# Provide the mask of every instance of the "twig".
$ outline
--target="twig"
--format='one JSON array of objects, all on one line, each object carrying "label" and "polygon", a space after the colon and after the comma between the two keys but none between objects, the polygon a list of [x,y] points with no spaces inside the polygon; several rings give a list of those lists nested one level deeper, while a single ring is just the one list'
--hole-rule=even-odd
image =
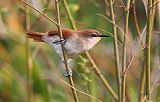
[{"label": "twig", "polygon": [[[62,39],[63,39],[62,29],[61,28],[60,15],[59,6],[59,2],[56,0],[55,0],[55,4],[57,15],[57,21],[59,26],[57,26],[57,28],[59,32],[61,40]],[[69,76],[68,77],[70,84],[72,87],[71,89],[74,97],[75,102],[79,102],[79,100],[76,92],[73,88],[74,86],[73,80],[71,75]],[[69,68],[66,54],[65,49],[63,44],[61,44],[62,49],[63,53],[64,61],[66,69],[66,72],[69,73]]]},{"label": "twig", "polygon": [[126,68],[126,69],[123,74],[122,76],[126,75],[133,61],[134,57],[135,56],[133,56],[130,61],[127,67]]},{"label": "twig", "polygon": [[60,26],[58,24],[46,15],[42,12],[38,10],[25,1],[23,0],[18,0],[22,2],[37,12],[46,18],[57,26]]},{"label": "twig", "polygon": [[[85,53],[87,57],[91,64],[92,64],[93,68],[100,79],[103,83],[104,85],[115,99],[118,100],[118,97],[112,88],[109,84],[107,80],[105,78],[100,71],[98,67],[92,58],[89,52],[87,52]],[[72,26],[72,28],[77,29],[75,25],[75,21],[74,23],[73,19],[69,19],[73,21],[70,21],[70,22]],[[66,10],[66,11],[68,14],[66,15],[71,16],[68,18],[72,18],[71,14],[69,10],[70,9]],[[68,6],[66,2],[65,5],[66,7],[64,8],[68,8]]]},{"label": "twig", "polygon": [[133,5],[135,0],[133,0],[132,5],[130,5],[130,7],[125,10],[127,11],[125,11],[120,15],[116,21],[116,25],[126,13],[127,12],[131,9]]},{"label": "twig", "polygon": [[76,88],[70,85],[66,82],[64,80],[60,79],[61,82],[72,88],[78,92],[83,94],[99,102],[103,102],[102,101],[91,95],[79,90]]},{"label": "twig", "polygon": [[[105,16],[101,14],[96,14],[102,17],[108,21],[109,22],[113,24],[113,26],[116,26],[120,31],[123,35],[124,37],[124,32],[121,27],[116,24],[116,22],[114,25],[113,21],[112,21],[108,18]],[[120,46],[122,47],[122,43],[120,42],[118,38],[116,38],[117,41]],[[111,34],[110,34],[114,39],[115,36]]]},{"label": "twig", "polygon": [[[39,17],[38,15],[38,17],[34,22],[33,24],[32,22],[31,29],[33,29],[33,27],[35,27],[40,20],[42,16],[41,17],[41,13]],[[48,7],[50,3],[50,0],[47,0],[47,2],[44,7],[43,13],[45,13],[46,12]]]},{"label": "twig", "polygon": [[119,60],[119,52],[118,48],[117,35],[117,29],[114,15],[113,4],[112,0],[110,0],[110,12],[111,14],[113,27],[112,28],[114,36],[114,53],[115,59],[116,73],[117,82],[118,92],[118,101],[120,102],[121,100],[121,88],[120,75]]},{"label": "twig", "polygon": [[127,10],[123,1],[124,0],[119,0],[119,1],[124,9],[124,11],[128,11]]},{"label": "twig", "polygon": [[122,79],[121,92],[122,90],[121,96],[122,94],[121,98],[121,101],[124,102],[125,102],[125,98],[126,92],[125,94],[126,88],[126,76],[125,72],[126,68],[126,57],[127,53],[126,48],[127,41],[126,37],[127,39],[128,29],[128,22],[129,18],[130,4],[131,0],[127,0],[126,6],[127,10],[125,13],[125,20],[123,21],[125,21],[124,25],[125,23],[124,30],[125,33],[124,34],[124,39],[122,40],[124,40],[123,44],[123,48],[122,63],[122,74],[123,74]]},{"label": "twig", "polygon": [[151,89],[150,84],[150,80],[151,66],[151,60],[150,56],[151,58],[150,52],[151,54],[150,50],[151,52],[151,37],[153,26],[154,20],[153,22],[154,16],[153,7],[152,9],[154,0],[148,0],[148,8],[151,8],[149,9],[148,10],[148,15],[147,28],[146,43],[147,47],[146,48],[146,77],[147,91],[146,96],[147,94],[147,100],[151,101],[149,100],[151,100],[151,96],[150,87]]},{"label": "twig", "polygon": [[140,37],[141,34],[138,23],[136,11],[136,0],[135,3],[133,5],[133,13],[134,21],[136,28],[137,33]]},{"label": "twig", "polygon": [[[108,18],[105,16],[101,14],[96,14],[102,17],[108,21],[109,22],[113,24],[113,21]],[[124,33],[124,32],[120,26],[116,24],[116,21],[115,24],[113,26],[115,25],[120,31],[120,33],[121,31],[123,35]],[[114,36],[113,35],[113,37],[114,37]],[[117,40],[118,40],[118,39],[117,38]]]},{"label": "twig", "polygon": [[[32,55],[32,59],[34,59],[40,49],[40,44],[37,44],[36,48],[33,50]],[[41,13],[39,17],[38,15],[38,17],[32,24],[30,28],[31,29],[32,29],[37,25],[40,20],[42,16]],[[42,12],[45,13],[46,12],[48,7],[50,3],[50,0],[47,0],[47,2],[44,7],[46,9]]]},{"label": "twig", "polygon": [[157,1],[151,8],[155,7],[159,2],[160,4],[160,1]]},{"label": "twig", "polygon": [[72,29],[77,30],[77,28],[75,24],[69,9],[68,6],[67,1],[66,0],[62,0],[66,11],[67,13],[68,18],[72,27]]},{"label": "twig", "polygon": [[139,96],[139,101],[137,102],[144,102],[145,97],[144,93],[145,95],[145,90],[146,76],[146,69],[145,71],[146,67],[146,63],[144,61],[143,66],[141,73],[140,87]]}]

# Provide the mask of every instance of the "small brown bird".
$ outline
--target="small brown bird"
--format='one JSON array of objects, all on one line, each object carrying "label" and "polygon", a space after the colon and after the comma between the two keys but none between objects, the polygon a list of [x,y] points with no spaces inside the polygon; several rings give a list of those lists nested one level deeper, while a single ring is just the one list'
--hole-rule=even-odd
[{"label": "small brown bird", "polygon": [[[87,51],[91,49],[96,43],[100,41],[101,37],[109,37],[108,35],[104,35],[100,34],[97,30],[90,29],[84,30],[76,30],[66,29],[62,29],[62,32],[64,39],[60,39],[60,35],[58,31],[59,30],[55,30],[44,33],[34,32],[27,32],[28,37],[34,39],[36,41],[41,42],[45,42],[52,46],[55,50],[60,56],[62,60],[63,63],[64,61],[63,55],[62,51],[61,44],[63,44],[66,51],[66,54],[68,58],[69,56],[68,63],[70,65],[71,65],[72,59],[74,56],[79,54],[85,51]],[[72,73],[72,72],[68,74],[71,75]],[[62,65],[63,67],[65,66],[63,65]]]}]

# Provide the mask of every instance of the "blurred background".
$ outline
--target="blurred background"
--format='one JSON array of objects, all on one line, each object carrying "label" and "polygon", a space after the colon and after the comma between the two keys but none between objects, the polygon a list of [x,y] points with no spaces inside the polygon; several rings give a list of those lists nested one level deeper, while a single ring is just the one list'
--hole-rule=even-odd
[{"label": "blurred background", "polygon": [[[32,85],[31,90],[34,102],[74,102],[70,87],[63,83],[60,79],[68,83],[68,80],[59,69],[60,57],[56,54],[54,49],[45,43],[39,43],[26,38],[25,32],[30,31],[43,32],[47,32],[54,29],[57,29],[55,25],[32,9],[29,8],[29,21],[30,29],[27,29],[26,18],[26,5],[18,0],[0,0],[0,102],[28,102],[28,84],[29,76],[31,76]],[[144,56],[143,54],[145,46],[144,41],[146,20],[147,20],[144,2],[140,0],[138,1],[131,3],[129,23],[129,34],[127,34],[127,64],[128,68],[126,82],[126,98],[127,102],[137,102],[139,98],[140,92],[139,92],[143,74],[142,74],[144,66]],[[111,19],[109,6],[105,0],[67,0],[69,8],[78,29],[97,29],[103,34],[108,34],[112,35],[112,23],[105,18]],[[90,66],[86,57],[83,55],[74,59],[75,65],[73,72],[73,78],[76,88],[92,95],[104,102],[114,102],[113,98],[96,75]],[[114,56],[113,37],[102,39],[90,52],[100,70],[114,90],[117,94],[117,86],[115,72]],[[151,46],[151,86],[152,100],[156,102],[160,102],[160,85],[159,87],[160,80],[160,56],[159,13],[158,9],[156,9],[155,20],[155,25],[153,30]],[[120,67],[121,68],[123,32],[124,20],[124,11],[119,0],[115,0],[114,3],[115,19],[116,17],[118,27],[117,28],[119,45]],[[56,13],[54,0],[27,0],[31,5],[48,16],[56,22]],[[60,0],[60,11],[62,28],[71,28],[62,0]],[[80,102],[96,102],[96,101],[78,92],[78,95]],[[134,3],[135,3],[136,16],[137,18],[140,33],[140,36],[136,28],[133,9]]]}]

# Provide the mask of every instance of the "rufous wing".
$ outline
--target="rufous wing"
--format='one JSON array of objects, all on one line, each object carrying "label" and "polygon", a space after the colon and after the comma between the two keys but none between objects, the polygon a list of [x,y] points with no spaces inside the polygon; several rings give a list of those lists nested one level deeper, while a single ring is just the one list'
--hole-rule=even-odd
[{"label": "rufous wing", "polygon": [[[44,35],[48,35],[48,37],[52,37],[52,36],[56,35],[60,36],[59,32],[57,30],[54,30],[50,31],[46,33],[33,32],[29,32],[25,33],[28,35],[28,38],[31,38],[35,40],[36,41],[40,42],[44,42],[42,39],[43,34]],[[71,35],[77,33],[73,30],[69,29],[62,29],[62,33],[65,40],[67,38],[71,36],[73,36]]]}]

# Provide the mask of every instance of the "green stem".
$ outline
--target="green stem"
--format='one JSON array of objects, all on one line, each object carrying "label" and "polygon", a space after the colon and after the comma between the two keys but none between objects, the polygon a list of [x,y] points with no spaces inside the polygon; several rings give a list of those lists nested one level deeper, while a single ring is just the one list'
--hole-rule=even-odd
[{"label": "green stem", "polygon": [[[93,68],[95,71],[97,75],[100,79],[104,85],[108,90],[111,95],[112,95],[115,100],[118,100],[118,97],[112,88],[109,84],[107,80],[105,78],[100,71],[98,67],[92,58],[89,52],[87,52],[85,53],[87,57],[91,64],[92,64]],[[70,11],[68,7],[68,5],[66,1],[67,0],[63,0],[64,5],[67,13],[67,15],[69,19],[73,29],[76,30],[77,28],[73,19],[71,15]]]},{"label": "green stem", "polygon": [[[33,95],[32,80],[32,59],[33,58],[29,57],[29,42],[27,36],[25,38],[25,48],[26,58],[27,64],[27,68],[28,72],[27,70],[28,78],[28,102],[33,102]],[[30,29],[30,24],[31,26],[30,22],[30,18],[29,9],[26,5],[25,9],[26,11],[26,30],[29,31]]]},{"label": "green stem", "polygon": [[114,36],[114,51],[115,59],[116,73],[117,80],[118,94],[118,100],[119,102],[121,101],[120,97],[121,99],[121,90],[120,75],[119,60],[119,53],[118,48],[117,35],[117,31],[115,19],[114,14],[113,6],[113,2],[114,1],[110,0],[110,9],[112,20],[113,27],[112,28]]},{"label": "green stem", "polygon": [[123,48],[122,63],[122,80],[121,91],[122,89],[121,94],[121,98],[122,102],[125,102],[125,98],[126,92],[125,94],[126,89],[125,91],[126,87],[126,72],[125,74],[126,66],[126,53],[127,55],[126,47],[127,41],[128,27],[129,13],[130,9],[129,11],[130,7],[130,4],[131,0],[127,0],[126,6],[127,10],[126,12],[125,10],[125,21],[124,25],[125,23],[124,29],[124,33],[125,31],[124,36]]},{"label": "green stem", "polygon": [[151,100],[151,96],[150,87],[151,89],[150,84],[150,80],[151,66],[151,61],[150,57],[151,57],[150,53],[151,49],[150,50],[151,46],[151,37],[153,26],[154,13],[153,10],[153,1],[155,0],[148,0],[148,15],[147,28],[146,43],[146,47],[147,45],[146,50],[146,80],[147,88],[146,93],[147,91],[146,96],[147,94],[147,100]]},{"label": "green stem", "polygon": [[145,94],[144,96],[145,92],[145,88],[146,76],[145,78],[146,74],[146,63],[144,63],[143,66],[141,74],[141,78],[140,85],[139,97],[139,101],[137,102],[144,102],[145,96],[144,98]]},{"label": "green stem", "polygon": [[[57,26],[58,30],[60,34],[60,38],[63,39],[63,37],[62,30],[60,24],[61,26],[60,17],[59,6],[59,2],[56,0],[55,1],[55,3],[57,15],[57,21],[59,26]],[[79,102],[79,101],[76,90],[75,91],[73,87],[75,87],[73,81],[72,76],[68,76],[69,82],[72,87],[71,88],[74,98],[75,102]],[[64,47],[65,46],[61,45],[63,53],[64,61],[65,62],[66,72],[69,73],[69,70],[67,58]]]},{"label": "green stem", "polygon": [[67,1],[65,0],[63,0],[63,2],[65,9],[67,13],[68,18],[72,27],[72,29],[77,30],[77,28],[75,24],[70,11],[68,7]]},{"label": "green stem", "polygon": [[[89,81],[87,82],[87,86],[89,91],[89,95],[90,94],[95,97],[96,95],[96,84],[95,86],[96,82],[95,84],[95,79],[93,75],[93,74],[89,68],[88,67],[89,71],[88,76],[89,77]],[[96,100],[92,99],[91,98],[91,102],[96,102]]]}]

